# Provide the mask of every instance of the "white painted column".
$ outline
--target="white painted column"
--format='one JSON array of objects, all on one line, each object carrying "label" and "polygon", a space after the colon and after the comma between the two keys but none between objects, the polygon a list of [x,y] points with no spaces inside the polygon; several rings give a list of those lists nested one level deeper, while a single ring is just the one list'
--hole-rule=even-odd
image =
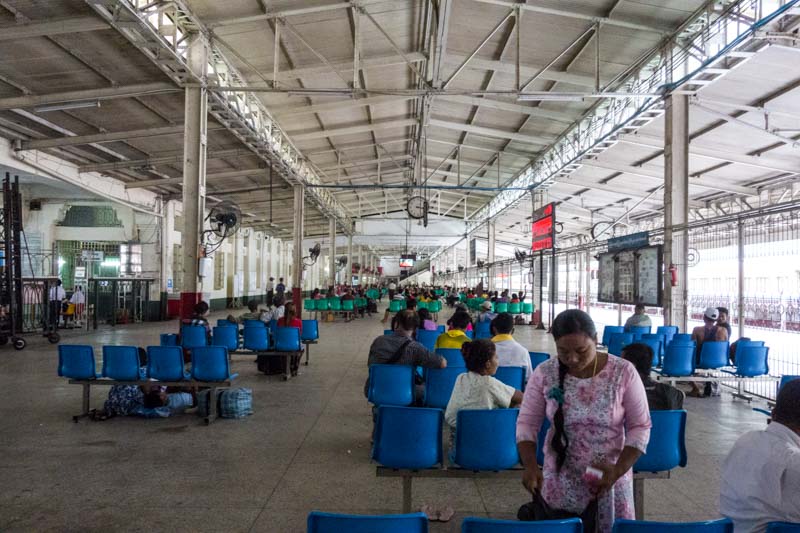
[{"label": "white painted column", "polygon": [[[496,236],[496,230],[495,232],[496,224],[494,220],[487,223],[488,239],[488,248],[487,261],[490,265],[495,262],[495,248],[496,244],[495,240]],[[495,278],[496,270],[494,266],[489,266],[487,269],[487,275],[488,279],[487,286],[487,290],[491,291],[495,291]]]},{"label": "white painted column", "polygon": [[[685,226],[688,221],[688,160],[689,144],[688,121],[688,95],[671,95],[666,98],[665,127],[665,157],[664,226],[664,266],[666,279],[664,294],[664,316],[665,324],[678,326],[682,332],[686,332],[687,322],[688,283],[688,236]],[[671,267],[677,270],[677,284],[672,286],[670,272]],[[684,226],[676,231],[674,226]]]},{"label": "white painted column", "polygon": [[352,239],[353,237],[351,233],[348,237],[347,254],[348,261],[346,266],[343,270],[343,278],[339,282],[347,285],[351,285],[352,276],[353,254],[353,244]]},{"label": "white painted column", "polygon": [[[183,211],[182,249],[183,261],[183,282],[181,298],[181,316],[186,319],[192,315],[194,305],[201,299],[201,286],[198,276],[198,263],[200,244],[200,236],[204,219],[206,167],[207,123],[207,97],[206,88],[199,86],[190,86],[185,89],[184,142],[182,203]],[[205,42],[200,36],[192,37],[187,54],[187,61],[192,72],[207,72],[207,50]]]},{"label": "white painted column", "polygon": [[331,218],[329,222],[329,237],[331,245],[330,244],[329,265],[329,270],[328,285],[335,285],[336,279],[336,268],[335,270],[336,258],[335,250],[336,244],[336,222],[334,218]]}]

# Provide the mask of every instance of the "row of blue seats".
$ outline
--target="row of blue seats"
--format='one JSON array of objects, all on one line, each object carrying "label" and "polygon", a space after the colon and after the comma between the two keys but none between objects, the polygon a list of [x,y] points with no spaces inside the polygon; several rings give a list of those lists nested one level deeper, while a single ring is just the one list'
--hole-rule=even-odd
[{"label": "row of blue seats", "polygon": [[[399,515],[354,515],[336,514],[313,511],[308,516],[307,533],[337,533],[344,531],[356,533],[378,531],[382,533],[428,533],[429,519],[422,513]],[[461,533],[583,533],[583,526],[579,518],[530,522],[470,517],[465,517],[462,523]],[[718,519],[708,521],[683,523],[627,520],[616,520],[611,533],[733,533],[734,525],[730,519]],[[793,524],[773,522],[767,525],[766,533],[800,533],[800,524]]]},{"label": "row of blue seats", "polygon": [[60,344],[58,348],[59,359],[58,368],[58,375],[69,379],[88,380],[104,378],[120,381],[138,381],[149,379],[160,381],[179,381],[192,379],[198,381],[210,382],[225,381],[236,378],[237,374],[230,374],[229,356],[227,348],[220,346],[208,346],[192,348],[191,372],[186,374],[182,348],[175,346],[147,346],[147,365],[143,369],[140,365],[138,346],[103,346],[103,355],[102,372],[97,373],[93,347],[88,345],[70,345]]},{"label": "row of blue seats", "polygon": [[[299,351],[301,342],[312,342],[319,339],[318,321],[314,320],[303,320],[302,335],[298,328],[284,327],[278,327],[275,320],[268,328],[264,322],[254,320],[252,324],[245,324],[242,333],[242,341],[240,345],[239,330],[236,325],[225,325],[213,327],[210,345],[223,346],[232,351],[238,350],[240,346],[247,350],[256,351],[262,351],[273,349],[280,351]],[[191,349],[208,345],[207,333],[204,326],[197,326],[185,325],[181,327],[180,343],[183,348]],[[174,334],[161,334],[161,346],[176,346],[178,342],[178,336]]]},{"label": "row of blue seats", "polygon": [[[651,333],[652,328],[649,326],[634,326],[626,328],[623,326],[605,326],[602,334],[601,344],[605,346],[610,346],[611,335],[615,333],[628,333],[634,335],[634,339],[639,339],[643,335]],[[677,326],[658,326],[655,334],[662,335],[669,341],[674,336],[679,334],[679,330]]]},{"label": "row of blue seats", "polygon": [[698,369],[715,370],[720,369],[724,372],[741,377],[755,377],[769,374],[768,358],[769,354],[769,348],[765,346],[763,341],[741,341],[737,344],[735,367],[732,371],[725,368],[731,366],[729,355],[729,343],[725,341],[707,341],[702,344],[698,358],[696,343],[690,340],[673,340],[666,348],[663,359],[660,363],[662,373],[671,376],[690,376]]},{"label": "row of blue seats", "polygon": [[[443,464],[442,438],[443,409],[383,405],[378,407],[372,457],[380,465],[388,468],[413,470],[433,468]],[[499,409],[460,410],[457,414],[454,463],[462,468],[473,471],[497,471],[515,468],[520,463],[516,442],[516,426],[519,408]],[[633,468],[634,472],[665,472],[687,464],[685,441],[686,410],[670,411],[651,411],[652,428],[647,452],[638,459]],[[546,419],[538,434],[537,461],[543,464],[543,447],[549,424]]]}]

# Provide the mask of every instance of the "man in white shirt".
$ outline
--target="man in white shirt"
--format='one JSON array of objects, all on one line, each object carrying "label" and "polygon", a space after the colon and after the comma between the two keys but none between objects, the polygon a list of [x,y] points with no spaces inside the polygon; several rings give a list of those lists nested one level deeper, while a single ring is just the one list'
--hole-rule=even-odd
[{"label": "man in white shirt", "polygon": [[757,533],[764,532],[768,523],[778,521],[800,523],[800,379],[795,379],[781,387],[772,416],[772,422],[765,430],[749,432],[740,437],[722,464],[720,503],[720,513],[734,521],[735,533]]},{"label": "man in white shirt", "polygon": [[497,356],[499,360],[499,366],[519,366],[525,368],[525,374],[524,378],[526,383],[532,372],[532,366],[528,350],[523,346],[513,339],[514,323],[513,316],[509,313],[500,313],[491,321],[490,328],[493,336],[492,341],[495,345]]},{"label": "man in white shirt", "polygon": [[54,330],[58,328],[59,320],[60,320],[62,303],[66,298],[66,292],[62,286],[62,282],[59,278],[54,286],[50,289],[48,301],[49,301],[50,323]]}]

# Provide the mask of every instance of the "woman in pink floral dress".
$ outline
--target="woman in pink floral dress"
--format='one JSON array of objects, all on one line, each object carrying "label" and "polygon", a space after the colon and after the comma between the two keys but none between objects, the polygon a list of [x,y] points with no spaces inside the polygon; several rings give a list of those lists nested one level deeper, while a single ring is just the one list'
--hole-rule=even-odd
[{"label": "woman in pink floral dress", "polygon": [[[523,483],[530,492],[538,491],[551,508],[582,513],[593,498],[598,497],[598,531],[611,531],[615,518],[635,518],[633,495],[632,466],[645,450],[649,439],[651,423],[645,389],[634,367],[616,356],[596,352],[597,337],[595,326],[588,314],[578,310],[569,310],[559,314],[553,322],[552,333],[556,343],[558,356],[543,363],[536,368],[527,385],[517,425],[517,442],[524,468]],[[541,470],[536,461],[536,445],[537,435],[545,416],[550,422],[544,446],[544,464]],[[604,473],[601,481],[591,484],[584,479],[585,471],[591,465]]]}]

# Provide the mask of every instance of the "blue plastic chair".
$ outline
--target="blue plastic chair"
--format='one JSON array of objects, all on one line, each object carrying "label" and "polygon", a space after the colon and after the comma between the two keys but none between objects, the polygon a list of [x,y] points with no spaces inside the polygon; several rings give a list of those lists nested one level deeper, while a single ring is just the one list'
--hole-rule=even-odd
[{"label": "blue plastic chair", "polygon": [[666,348],[667,339],[666,335],[662,333],[651,333],[649,334],[645,334],[641,336],[642,341],[648,339],[654,340],[658,340],[660,343],[660,353],[656,354],[659,358],[663,358],[665,346]]},{"label": "blue plastic chair", "polygon": [[537,464],[542,467],[544,463],[544,448],[546,441],[547,433],[550,427],[550,421],[545,417],[537,435]]},{"label": "blue plastic chair", "polygon": [[101,376],[96,371],[94,355],[92,346],[86,345],[62,345],[58,346],[59,361],[58,368],[58,375],[64,377],[72,379],[95,379]]},{"label": "blue plastic chair", "polygon": [[676,326],[660,326],[656,328],[656,334],[663,334],[671,338],[679,332],[679,328]]},{"label": "blue plastic chair", "polygon": [[263,324],[260,326],[245,326],[243,333],[243,347],[248,350],[257,351],[265,351],[269,349],[268,334],[267,329]]},{"label": "blue plastic chair", "polygon": [[678,466],[685,467],[687,463],[687,455],[685,443],[686,410],[665,411],[650,411],[652,426],[647,451],[636,462],[633,468],[635,472],[659,472],[672,470]]},{"label": "blue plastic chair", "polygon": [[384,329],[384,335],[390,335],[394,333],[394,331],[390,329],[386,329],[385,331]]},{"label": "blue plastic chair", "polygon": [[374,442],[371,459],[386,467],[401,469],[417,469],[430,468],[442,463],[442,429],[443,411],[439,409],[381,405],[378,410]]},{"label": "blue plastic chair", "polygon": [[516,425],[519,409],[463,409],[457,412],[454,462],[463,468],[476,471],[486,470],[493,471],[503,470],[512,468],[520,462],[516,444]]},{"label": "blue plastic chair", "polygon": [[522,391],[524,387],[524,374],[525,370],[523,367],[513,366],[499,366],[494,377],[503,383],[512,387],[517,390]]},{"label": "blue plastic chair", "polygon": [[216,325],[221,327],[224,326],[238,326],[237,323],[230,321],[226,319],[218,319]]},{"label": "blue plastic chair", "polygon": [[437,329],[440,335],[441,334],[446,332],[446,326],[444,325],[439,325]]},{"label": "blue plastic chair", "polygon": [[314,341],[319,339],[318,321],[312,319],[302,320],[302,328],[301,341]]},{"label": "blue plastic chair", "polygon": [[181,327],[181,346],[189,349],[197,347],[203,347],[207,345],[207,336],[205,326],[198,326],[186,325]]},{"label": "blue plastic chair", "polygon": [[412,366],[392,364],[374,364],[369,367],[368,401],[377,406],[383,405],[404,406],[411,405],[414,401],[414,370]]},{"label": "blue plastic chair", "polygon": [[739,376],[750,377],[765,375],[769,373],[768,359],[769,349],[768,347],[747,343],[746,345],[737,345],[736,356],[736,369],[735,374]]},{"label": "blue plastic chair", "polygon": [[702,343],[700,352],[698,368],[707,369],[718,369],[729,365],[729,343],[726,341],[707,341]]},{"label": "blue plastic chair", "polygon": [[300,333],[299,328],[289,327],[278,327],[276,331],[275,340],[275,347],[277,351],[284,352],[296,352],[301,350]]},{"label": "blue plastic chair", "polygon": [[740,339],[737,344],[737,348],[741,346],[745,346],[746,345],[762,347],[765,346],[765,341],[760,341],[750,340]]},{"label": "blue plastic chair", "polygon": [[653,352],[652,365],[654,367],[660,366],[661,341],[660,339],[646,338],[642,338],[634,342],[637,343],[644,344],[650,347]]},{"label": "blue plastic chair", "polygon": [[491,332],[490,321],[484,321],[482,322],[477,322],[475,325],[475,339],[486,339],[492,337]]},{"label": "blue plastic chair", "polygon": [[692,335],[683,333],[676,333],[670,338],[670,343],[674,342],[679,343],[688,343],[693,342]]},{"label": "blue plastic chair", "polygon": [[554,520],[524,522],[516,520],[506,520],[470,517],[463,519],[461,533],[582,533],[583,527],[581,520],[577,518]]},{"label": "blue plastic chair", "polygon": [[436,350],[436,354],[440,355],[446,359],[448,367],[466,367],[466,364],[461,353],[459,349],[450,348],[446,349],[440,348]]},{"label": "blue plastic chair", "polygon": [[640,339],[642,335],[651,333],[651,326],[632,326],[626,331],[634,335],[634,340]]},{"label": "blue plastic chair", "polygon": [[263,321],[254,319],[246,319],[244,322],[244,327],[266,327],[266,325]]},{"label": "blue plastic chair", "polygon": [[336,533],[345,532],[352,533],[372,533],[376,532],[389,533],[428,533],[428,517],[422,513],[418,513],[398,515],[352,515],[325,513],[313,511],[308,515],[307,528],[307,533]]},{"label": "blue plastic chair", "polygon": [[632,333],[612,333],[608,345],[608,352],[613,355],[620,356],[623,348],[629,344],[634,343],[634,337]]},{"label": "blue plastic chair", "polygon": [[160,334],[160,346],[177,346],[178,336],[177,334]]},{"label": "blue plastic chair", "polygon": [[440,334],[438,331],[430,331],[426,330],[418,329],[416,333],[416,337],[417,341],[430,351],[434,351],[434,348],[436,341]]},{"label": "blue plastic chair", "polygon": [[470,331],[465,331],[465,334],[469,339],[473,340],[475,339],[475,335],[473,330],[468,330]]},{"label": "blue plastic chair", "polygon": [[153,379],[163,381],[178,381],[190,377],[185,373],[183,351],[179,346],[151,346],[147,348],[148,359],[147,366],[147,376]]},{"label": "blue plastic chair", "polygon": [[212,345],[220,346],[224,346],[230,351],[235,351],[238,347],[238,327],[230,325],[224,326],[217,326],[213,328],[212,339]]},{"label": "blue plastic chair", "polygon": [[221,346],[196,347],[192,351],[191,374],[193,379],[200,381],[216,382],[217,381],[226,381],[236,378],[239,374],[231,374],[230,370],[228,352],[226,348]]},{"label": "blue plastic chair", "polygon": [[122,381],[135,381],[141,379],[140,365],[138,352],[138,348],[134,346],[103,346],[103,355],[102,376],[112,379]]},{"label": "blue plastic chair", "polygon": [[449,401],[458,376],[467,372],[466,367],[449,367],[441,369],[428,369],[425,381],[425,405],[429,407],[445,409]]},{"label": "blue plastic chair", "polygon": [[669,376],[691,376],[694,372],[694,354],[695,348],[694,344],[676,344],[674,341],[667,346],[664,357],[662,361],[662,374]]},{"label": "blue plastic chair", "polygon": [[778,522],[770,522],[767,526],[766,533],[800,533],[800,523]]},{"label": "blue plastic chair", "polygon": [[614,523],[612,533],[733,533],[733,522],[728,518],[716,520],[699,522],[679,523],[644,521],[640,521],[624,519],[617,519]]},{"label": "blue plastic chair", "polygon": [[534,369],[540,364],[548,360],[551,356],[547,353],[541,352],[529,352],[530,357],[531,361],[532,369]]},{"label": "blue plastic chair", "polygon": [[787,383],[795,379],[800,379],[800,375],[783,375],[780,382],[779,383],[778,390],[779,390]]},{"label": "blue plastic chair", "polygon": [[602,341],[602,345],[606,346],[608,347],[611,339],[611,335],[615,333],[624,333],[624,326],[605,326],[603,332]]}]

